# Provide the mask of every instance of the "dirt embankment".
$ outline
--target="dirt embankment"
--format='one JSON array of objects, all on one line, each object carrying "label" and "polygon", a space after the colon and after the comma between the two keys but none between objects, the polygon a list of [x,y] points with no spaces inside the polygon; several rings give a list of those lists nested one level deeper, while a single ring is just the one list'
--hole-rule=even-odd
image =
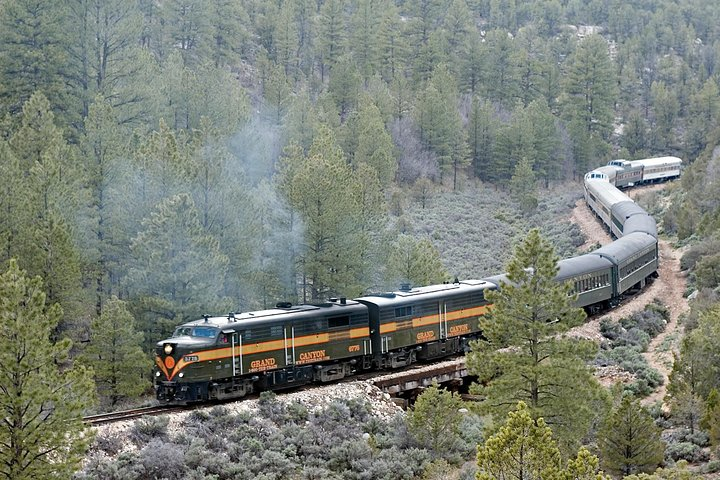
[{"label": "dirt embankment", "polygon": [[[689,309],[687,299],[683,296],[686,289],[686,276],[680,269],[681,252],[675,249],[665,240],[659,240],[660,260],[659,277],[638,294],[625,300],[619,307],[572,330],[570,334],[574,336],[591,339],[599,342],[602,338],[599,330],[600,320],[607,318],[617,320],[643,308],[655,298],[669,308],[670,319],[664,332],[653,339],[644,355],[650,365],[663,375],[665,383],[652,394],[643,400],[647,405],[663,399],[665,395],[668,376],[672,368],[673,352],[677,350],[682,329],[678,326],[678,318]],[[600,221],[588,208],[584,200],[579,200],[572,212],[571,221],[577,224],[588,240],[581,248],[587,250],[597,243],[604,245],[613,241]],[[619,381],[629,380],[628,375],[614,368],[598,370],[598,376],[603,384],[610,384]],[[656,190],[662,186],[651,186],[640,189],[641,191]]]}]

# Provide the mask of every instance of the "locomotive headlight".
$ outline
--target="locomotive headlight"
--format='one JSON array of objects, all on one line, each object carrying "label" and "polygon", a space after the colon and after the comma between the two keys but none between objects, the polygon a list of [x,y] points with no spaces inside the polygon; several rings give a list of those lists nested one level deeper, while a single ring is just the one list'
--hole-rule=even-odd
[{"label": "locomotive headlight", "polygon": [[171,354],[173,350],[173,346],[170,344],[166,344],[164,347],[164,352],[166,355],[170,355]]},{"label": "locomotive headlight", "polygon": [[181,372],[177,375],[181,378],[184,377],[184,372]]},{"label": "locomotive headlight", "polygon": [[156,377],[160,377],[160,372],[158,371],[156,371],[155,374]]}]

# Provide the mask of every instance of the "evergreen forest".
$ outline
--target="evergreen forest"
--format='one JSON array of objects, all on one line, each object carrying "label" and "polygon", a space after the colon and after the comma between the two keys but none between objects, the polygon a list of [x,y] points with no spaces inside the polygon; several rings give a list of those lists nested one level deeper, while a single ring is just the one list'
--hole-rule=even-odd
[{"label": "evergreen forest", "polygon": [[[0,0],[0,334],[0,410],[20,415],[22,405],[9,400],[10,364],[21,366],[30,351],[47,378],[62,374],[68,381],[55,389],[30,377],[22,395],[44,399],[34,420],[51,417],[61,398],[76,398],[56,421],[67,426],[82,410],[113,407],[151,392],[152,347],[183,322],[211,315],[271,308],[278,302],[309,303],[395,289],[402,283],[420,285],[500,274],[514,255],[510,248],[535,229],[553,245],[547,258],[574,256],[586,239],[568,217],[581,193],[584,173],[611,160],[673,155],[684,159],[683,178],[644,199],[646,209],[658,220],[662,234],[682,250],[694,307],[684,319],[670,385],[672,421],[657,408],[651,414],[623,393],[589,392],[581,432],[554,428],[550,414],[511,400],[493,419],[477,464],[492,473],[499,451],[524,427],[547,439],[546,424],[525,418],[545,416],[559,446],[536,454],[564,466],[545,478],[591,478],[612,454],[601,441],[631,421],[646,426],[657,451],[656,422],[675,422],[688,429],[670,460],[707,461],[698,451],[720,442],[720,356],[720,150],[720,6],[709,0]],[[384,444],[408,450],[428,467],[391,478],[441,478],[446,466],[462,464],[482,437],[470,425],[451,447],[413,444],[394,427],[375,425],[358,404],[332,407],[361,419],[352,429],[372,434],[374,452]],[[637,362],[643,329],[663,307],[657,305],[618,331],[603,327],[624,353],[616,363]],[[68,470],[13,464],[0,452],[0,475],[9,478],[67,478]],[[65,438],[78,438],[66,456],[72,471],[91,439],[79,434],[75,423]],[[310,422],[307,412],[282,411],[284,420],[273,427],[299,436],[296,423]],[[615,476],[650,473],[663,462],[662,454],[640,469],[603,468]],[[8,452],[20,444],[44,445],[41,437],[21,441],[0,429],[0,447]],[[640,365],[643,382],[629,389],[635,395],[652,388],[658,381]],[[576,345],[567,347],[586,363],[598,358]],[[224,476],[204,466],[209,478],[243,478],[256,472]],[[400,450],[388,453],[387,464],[402,464]],[[682,467],[658,478],[685,478]],[[322,470],[302,478],[335,478]],[[247,418],[237,417],[238,428],[252,429]],[[337,421],[330,409],[322,421]]]}]

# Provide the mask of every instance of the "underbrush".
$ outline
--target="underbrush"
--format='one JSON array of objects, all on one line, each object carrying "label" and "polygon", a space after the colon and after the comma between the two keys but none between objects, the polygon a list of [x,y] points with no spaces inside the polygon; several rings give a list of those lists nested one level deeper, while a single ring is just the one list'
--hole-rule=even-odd
[{"label": "underbrush", "polygon": [[650,394],[659,386],[663,384],[663,378],[661,374],[649,365],[642,353],[646,351],[651,340],[663,331],[669,319],[669,313],[666,307],[655,299],[642,310],[622,319],[617,322],[607,319],[603,319],[600,324],[600,332],[605,339],[601,344],[601,348],[595,360],[595,364],[599,366],[606,366],[615,365],[634,376],[635,381],[623,387],[626,391],[638,397],[644,397]]},{"label": "underbrush", "polygon": [[452,466],[453,478],[473,478],[474,472],[461,466],[473,457],[480,438],[467,432],[478,432],[479,418],[470,412],[463,417],[462,433],[447,451],[435,452],[419,443],[409,432],[404,416],[400,415],[388,420],[382,420],[372,415],[369,404],[355,399],[335,400],[323,410],[312,412],[299,403],[279,402],[272,393],[266,392],[261,395],[257,411],[235,413],[224,407],[193,411],[170,431],[167,417],[157,417],[139,421],[130,429],[130,439],[133,445],[124,445],[116,435],[98,437],[82,471],[75,475],[75,480],[108,479],[121,480],[194,478],[201,480],[218,480],[244,478],[266,480],[415,479],[444,466]]},{"label": "underbrush", "polygon": [[464,191],[438,193],[424,203],[418,202],[404,205],[395,220],[395,227],[406,234],[430,237],[441,255],[442,261],[452,276],[463,278],[480,278],[502,273],[512,254],[512,246],[525,237],[530,229],[537,227],[554,246],[561,259],[579,254],[577,249],[585,240],[578,226],[569,222],[568,218],[583,189],[576,183],[538,191],[538,207],[528,214],[523,212],[519,204],[513,200],[508,193],[491,186],[477,184],[468,186]]}]

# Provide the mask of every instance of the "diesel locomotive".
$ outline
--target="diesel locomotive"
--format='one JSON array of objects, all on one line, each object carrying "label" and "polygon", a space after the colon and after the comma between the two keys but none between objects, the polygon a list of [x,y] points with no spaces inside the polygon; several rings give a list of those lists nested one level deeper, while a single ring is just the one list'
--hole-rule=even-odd
[{"label": "diesel locomotive", "polygon": [[[171,337],[157,343],[155,352],[154,385],[158,400],[169,404],[242,397],[254,391],[283,389],[313,382],[331,382],[367,370],[396,368],[467,351],[470,341],[481,338],[480,319],[492,306],[485,299],[486,290],[501,288],[505,274],[486,278],[412,288],[351,299],[333,298],[323,304],[303,305],[280,303],[273,309],[206,317],[178,326]],[[629,290],[644,286],[648,278],[656,276],[659,264],[656,223],[652,217],[617,188],[616,184],[624,173],[635,175],[633,184],[643,183],[643,172],[654,175],[649,181],[667,180],[679,176],[679,165],[672,156],[621,165],[611,162],[612,182],[604,166],[585,175],[584,191],[587,204],[617,240],[593,252],[559,261],[557,280],[571,283],[577,296],[576,304],[591,312],[616,305]]]}]

